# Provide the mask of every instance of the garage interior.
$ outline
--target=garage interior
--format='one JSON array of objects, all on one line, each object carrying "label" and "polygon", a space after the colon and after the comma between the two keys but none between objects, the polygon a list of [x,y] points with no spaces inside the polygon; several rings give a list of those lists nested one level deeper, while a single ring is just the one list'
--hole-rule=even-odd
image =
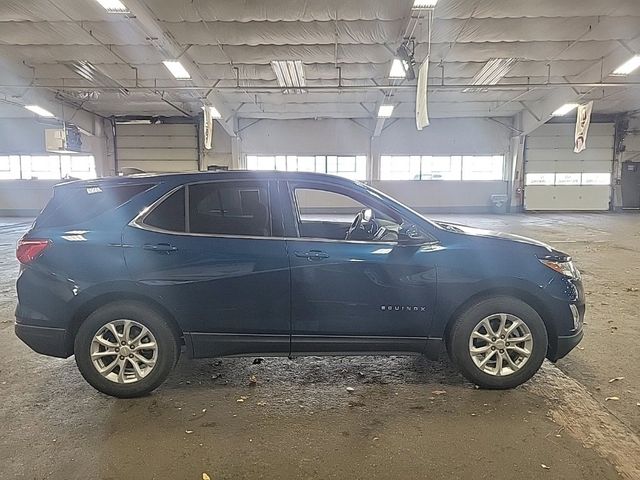
[{"label": "garage interior", "polygon": [[[33,479],[108,478],[415,478],[539,478],[640,478],[640,351],[635,343],[640,297],[640,5],[637,0],[397,0],[238,1],[230,0],[5,0],[0,3],[0,329],[0,423],[0,477]],[[36,355],[14,336],[15,282],[19,269],[14,247],[61,181],[148,172],[181,172],[219,169],[311,171],[333,174],[368,183],[429,217],[536,238],[571,254],[583,274],[587,292],[586,334],[581,346],[556,364],[547,363],[530,383],[511,391],[479,391],[457,374],[444,355],[437,363],[414,357],[231,358],[203,361],[183,358],[167,383],[145,399],[117,400],[97,393],[82,381],[72,358],[61,360]],[[586,148],[576,154],[576,114],[584,105],[591,109]],[[321,213],[339,216],[345,208],[337,203]]]}]

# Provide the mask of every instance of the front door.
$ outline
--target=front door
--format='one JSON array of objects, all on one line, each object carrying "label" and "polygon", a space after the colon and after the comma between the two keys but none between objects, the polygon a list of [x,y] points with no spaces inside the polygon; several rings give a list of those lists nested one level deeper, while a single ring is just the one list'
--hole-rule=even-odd
[{"label": "front door", "polygon": [[[403,221],[397,214],[384,208],[375,198],[340,187],[309,183],[289,183],[289,195],[295,206],[294,218],[295,230],[286,241],[291,265],[292,295],[292,353],[355,352],[387,353],[425,350],[428,327],[433,317],[436,290],[436,270],[432,252],[437,249],[436,243],[427,243],[417,246],[403,246],[398,244],[398,230]],[[368,206],[373,210],[377,225],[384,226],[388,233],[379,238],[367,238],[366,227],[358,235],[348,234],[355,216]]]},{"label": "front door", "polygon": [[273,232],[272,212],[271,191],[267,181],[220,181],[192,184],[181,187],[163,199],[147,214],[125,229],[123,239],[127,266],[132,277],[142,291],[170,308],[191,344],[196,357],[249,353],[280,354],[288,355],[290,344],[290,286],[288,258],[282,232]]}]

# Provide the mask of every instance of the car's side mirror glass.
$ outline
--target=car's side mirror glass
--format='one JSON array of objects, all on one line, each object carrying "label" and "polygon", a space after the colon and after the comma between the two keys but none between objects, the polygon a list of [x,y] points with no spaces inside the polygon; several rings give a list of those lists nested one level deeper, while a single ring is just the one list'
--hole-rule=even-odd
[{"label": "car's side mirror glass", "polygon": [[429,237],[422,232],[416,225],[407,225],[401,227],[398,233],[398,243],[402,245],[420,245],[426,243],[430,241]]}]

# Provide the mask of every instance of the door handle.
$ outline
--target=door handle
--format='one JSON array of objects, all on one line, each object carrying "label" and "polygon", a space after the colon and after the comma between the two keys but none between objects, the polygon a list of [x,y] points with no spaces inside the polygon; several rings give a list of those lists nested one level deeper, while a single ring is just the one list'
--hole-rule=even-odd
[{"label": "door handle", "polygon": [[170,244],[166,243],[161,243],[157,244],[144,244],[143,249],[157,252],[162,253],[168,253],[173,252],[178,250],[178,248]]},{"label": "door handle", "polygon": [[302,252],[297,251],[293,253],[297,256],[295,257],[306,258],[310,260],[317,260],[329,258],[329,254],[325,252],[317,250],[310,250],[312,251]]}]

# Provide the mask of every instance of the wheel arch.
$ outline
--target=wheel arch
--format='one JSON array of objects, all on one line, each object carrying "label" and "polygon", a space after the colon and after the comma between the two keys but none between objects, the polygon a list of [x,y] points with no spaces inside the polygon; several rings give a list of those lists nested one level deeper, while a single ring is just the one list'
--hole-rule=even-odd
[{"label": "wheel arch", "polygon": [[180,344],[184,344],[184,334],[175,317],[166,307],[156,300],[152,298],[139,293],[131,292],[113,291],[115,292],[104,293],[87,300],[77,308],[70,322],[67,332],[67,345],[71,352],[73,351],[73,346],[78,329],[91,313],[100,308],[111,303],[127,301],[138,302],[155,311],[167,320],[168,324],[179,340]]},{"label": "wheel arch", "polygon": [[557,348],[557,332],[551,320],[552,316],[551,312],[541,299],[532,293],[520,288],[507,286],[500,287],[496,286],[477,293],[472,296],[456,308],[448,318],[445,326],[444,337],[446,348],[449,349],[449,345],[450,331],[456,319],[465,311],[475,304],[483,300],[499,296],[507,296],[515,298],[524,302],[534,309],[541,318],[545,326],[548,338],[548,345],[547,356],[552,356]]}]

